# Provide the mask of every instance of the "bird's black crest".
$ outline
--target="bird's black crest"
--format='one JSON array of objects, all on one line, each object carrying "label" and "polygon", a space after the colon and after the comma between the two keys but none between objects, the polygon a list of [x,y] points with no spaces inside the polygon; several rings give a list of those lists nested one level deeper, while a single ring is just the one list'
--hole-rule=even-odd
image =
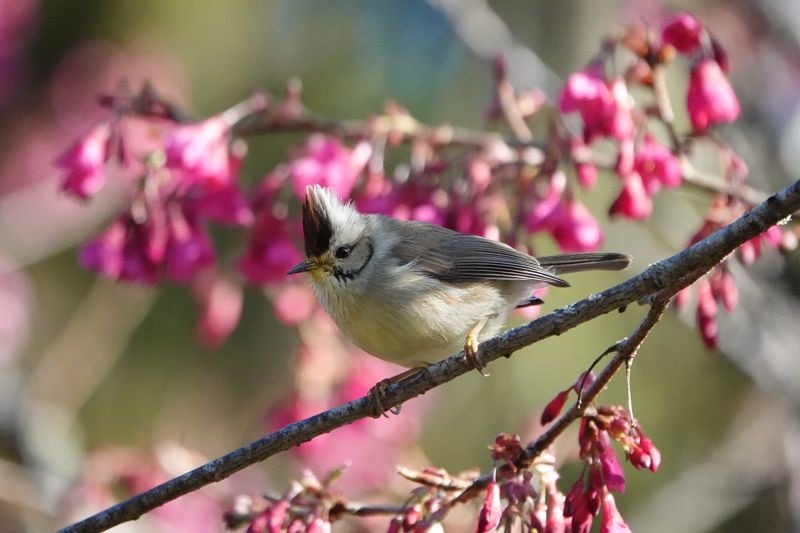
[{"label": "bird's black crest", "polygon": [[303,226],[306,256],[310,258],[319,256],[328,250],[333,233],[333,231],[330,221],[325,212],[323,207],[313,194],[307,192],[306,196],[306,200],[303,206]]}]

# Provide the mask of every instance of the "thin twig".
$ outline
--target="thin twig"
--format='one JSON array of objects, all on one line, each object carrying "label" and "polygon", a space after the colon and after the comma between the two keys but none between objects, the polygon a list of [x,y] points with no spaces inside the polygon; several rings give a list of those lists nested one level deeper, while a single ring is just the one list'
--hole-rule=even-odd
[{"label": "thin twig", "polygon": [[[618,285],[557,310],[487,341],[481,345],[482,360],[486,362],[509,356],[519,349],[551,336],[559,335],[585,322],[653,295],[671,294],[690,284],[721,261],[746,241],[755,237],[800,208],[800,180],[768,199],[729,225],[679,253],[650,266],[642,273]],[[132,520],[165,503],[213,482],[219,481],[248,466],[356,420],[369,417],[372,411],[371,401],[365,396],[308,418],[291,424],[243,447],[63,529],[64,532],[86,532],[101,531],[121,523]],[[388,386],[383,404],[387,407],[396,406],[472,370],[472,366],[461,353],[429,366],[425,372],[420,372]],[[544,436],[527,451],[532,457],[550,444],[552,437]],[[651,309],[658,309],[656,302],[664,300],[654,298]],[[603,379],[599,378],[594,386],[601,387]]]}]

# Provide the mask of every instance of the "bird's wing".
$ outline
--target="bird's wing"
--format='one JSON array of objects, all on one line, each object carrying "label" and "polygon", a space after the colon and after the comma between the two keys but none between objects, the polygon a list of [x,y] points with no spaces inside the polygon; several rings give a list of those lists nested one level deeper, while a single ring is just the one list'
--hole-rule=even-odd
[{"label": "bird's wing", "polygon": [[392,228],[400,238],[393,248],[392,255],[402,264],[412,263],[415,270],[442,281],[457,282],[488,280],[497,280],[542,282],[561,287],[569,286],[568,283],[541,266],[537,260],[504,244],[477,236],[459,233],[432,224],[393,221]]}]

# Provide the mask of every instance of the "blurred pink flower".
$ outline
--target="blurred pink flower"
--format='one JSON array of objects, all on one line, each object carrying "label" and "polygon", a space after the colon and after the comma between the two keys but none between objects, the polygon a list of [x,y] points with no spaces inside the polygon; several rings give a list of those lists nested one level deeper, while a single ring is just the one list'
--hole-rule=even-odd
[{"label": "blurred pink flower", "polygon": [[596,166],[592,163],[586,162],[581,163],[576,163],[575,168],[579,183],[584,188],[588,190],[592,189],[596,183],[598,174]]},{"label": "blurred pink flower", "polygon": [[638,173],[634,172],[623,178],[623,187],[619,195],[609,208],[609,215],[612,217],[619,215],[634,220],[643,220],[649,217],[652,211],[652,202],[645,188],[643,181]]},{"label": "blurred pink flower", "polygon": [[636,129],[631,112],[633,108],[633,100],[628,90],[626,82],[623,78],[619,77],[612,79],[610,89],[612,96],[613,105],[610,118],[604,128],[604,133],[613,137],[619,141],[633,138]]},{"label": "blurred pink flower", "polygon": [[599,224],[583,204],[573,199],[564,199],[558,206],[551,216],[549,224],[549,229],[562,251],[567,252],[593,251],[599,248],[603,240],[603,235]]},{"label": "blurred pink flower", "polygon": [[166,274],[172,279],[179,282],[190,281],[199,272],[213,264],[215,259],[215,254],[212,242],[205,229],[194,214],[186,212],[179,208],[175,208],[169,212],[169,242],[165,256]]},{"label": "blurred pink flower", "polygon": [[636,153],[634,161],[634,168],[641,178],[648,195],[653,196],[662,186],[670,188],[678,187],[682,181],[682,176],[679,161],[667,147],[654,140],[650,135],[646,135],[642,144]]},{"label": "blurred pink flower", "polygon": [[294,326],[309,318],[316,308],[316,300],[309,286],[305,284],[295,283],[287,283],[279,286],[276,290],[272,297],[273,308],[276,318],[285,325]]},{"label": "blurred pink flower", "polygon": [[290,163],[290,175],[294,192],[300,198],[304,198],[306,187],[310,185],[321,185],[335,190],[341,199],[349,199],[357,178],[368,162],[372,151],[370,144],[365,141],[359,143],[352,149],[347,148],[334,138],[318,134],[310,137],[302,154]]},{"label": "blurred pink flower", "polygon": [[541,198],[537,198],[535,203],[529,211],[525,219],[525,224],[528,230],[532,232],[540,231],[549,227],[549,222],[553,213],[561,203],[564,192],[566,188],[566,177],[564,173],[560,171],[556,171],[550,177],[548,181],[546,190]]},{"label": "blurred pink flower", "polygon": [[96,125],[84,136],[80,138],[56,160],[55,165],[66,173],[61,184],[61,190],[81,199],[86,200],[95,194],[100,188],[104,181],[104,165],[110,156],[111,130],[110,124],[104,121]]},{"label": "blurred pink flower", "polygon": [[138,282],[146,284],[155,284],[158,280],[158,265],[148,257],[148,240],[147,230],[144,224],[136,223],[129,214],[124,214],[115,221],[98,237],[83,245],[79,252],[79,258],[82,265],[86,268],[97,272],[109,278]]},{"label": "blurred pink flower", "polygon": [[287,271],[303,260],[303,255],[291,237],[290,221],[276,218],[270,210],[272,206],[265,206],[254,223],[245,252],[238,262],[238,268],[251,283],[258,284],[272,283],[285,280]]},{"label": "blurred pink flower", "polygon": [[613,116],[615,107],[614,98],[603,76],[602,65],[595,63],[584,70],[570,75],[559,97],[558,104],[559,110],[563,113],[579,112],[584,123],[584,140],[588,142],[598,135],[604,135],[608,130],[610,121]]},{"label": "blurred pink flower", "polygon": [[730,122],[736,119],[740,113],[740,106],[737,98],[728,80],[717,62],[711,59],[703,59],[692,68],[687,98],[687,108],[695,131],[704,132],[708,127],[718,124]]},{"label": "blurred pink flower", "polygon": [[190,196],[189,200],[192,204],[191,209],[202,218],[220,223],[241,226],[247,226],[253,223],[254,216],[242,191],[237,184],[231,184],[211,190],[197,190],[198,199],[191,198],[193,191],[187,192]]},{"label": "blurred pink flower", "polygon": [[731,273],[726,268],[718,267],[712,274],[709,279],[711,290],[716,300],[721,302],[726,311],[730,312],[734,311],[738,303],[739,294],[738,289]]},{"label": "blurred pink flower", "polygon": [[214,349],[219,347],[227,338],[235,328],[239,321],[242,309],[243,293],[241,285],[234,283],[217,273],[209,271],[196,277],[192,286],[193,292],[197,303],[200,309],[200,315],[197,325],[197,335],[200,342],[206,349]]},{"label": "blurred pink flower", "polygon": [[673,46],[677,51],[684,54],[688,54],[692,52],[700,46],[700,38],[703,31],[703,26],[695,17],[690,14],[685,12],[681,12],[676,15],[665,24],[662,29],[662,41],[666,44]]},{"label": "blurred pink flower", "polygon": [[698,299],[696,317],[697,324],[701,338],[705,345],[710,349],[715,349],[717,345],[718,335],[718,324],[716,319],[718,310],[718,305],[710,286],[708,279],[704,278],[697,283],[698,293]]},{"label": "blurred pink flower", "polygon": [[[404,404],[400,415],[378,420],[361,420],[324,435],[293,449],[293,453],[301,460],[303,465],[317,472],[326,472],[345,463],[349,465],[344,475],[336,484],[344,490],[369,491],[384,486],[394,474],[399,454],[414,446],[421,430],[421,419],[427,397]],[[398,368],[359,351],[353,359],[345,376],[338,381],[328,372],[321,384],[318,366],[318,358],[328,358],[332,354],[318,353],[319,349],[303,346],[298,356],[299,367],[295,375],[301,376],[311,370],[315,378],[314,385],[305,391],[302,386],[302,377],[297,391],[268,413],[269,430],[273,430],[331,407],[363,396],[380,380],[396,373]]]},{"label": "blurred pink flower", "polygon": [[230,129],[233,122],[224,114],[219,114],[201,122],[177,126],[169,133],[164,142],[167,167],[179,172],[179,179],[187,186],[196,185],[213,190],[228,186],[235,181],[242,158],[232,155],[230,148]]}]

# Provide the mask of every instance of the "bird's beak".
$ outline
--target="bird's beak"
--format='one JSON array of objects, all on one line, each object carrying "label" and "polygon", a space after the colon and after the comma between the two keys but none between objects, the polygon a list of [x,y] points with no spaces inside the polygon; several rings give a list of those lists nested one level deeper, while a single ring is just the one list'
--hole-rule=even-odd
[{"label": "bird's beak", "polygon": [[287,273],[287,275],[291,275],[304,272],[308,272],[316,268],[315,264],[309,261],[305,261],[290,269]]}]

